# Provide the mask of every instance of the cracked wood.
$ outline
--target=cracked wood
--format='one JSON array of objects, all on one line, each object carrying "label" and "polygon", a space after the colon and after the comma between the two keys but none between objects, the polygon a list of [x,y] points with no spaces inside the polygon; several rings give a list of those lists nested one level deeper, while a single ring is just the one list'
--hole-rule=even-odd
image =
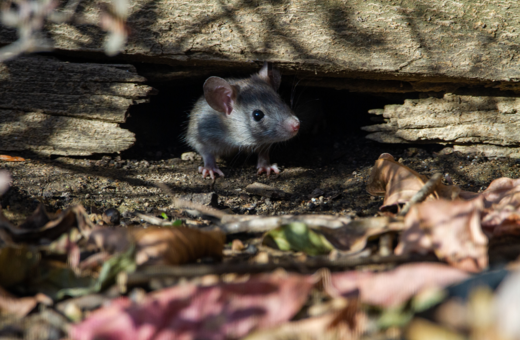
[{"label": "cracked wood", "polygon": [[386,105],[384,110],[370,110],[370,113],[383,116],[385,123],[363,127],[365,131],[371,132],[366,138],[385,143],[439,143],[453,145],[455,150],[467,153],[481,153],[489,157],[501,157],[505,156],[520,158],[520,98],[513,96],[484,96],[477,94],[455,94],[447,93],[441,98],[432,97],[419,99],[406,99],[403,105]]},{"label": "cracked wood", "polygon": [[119,123],[125,122],[129,107],[134,104],[148,101],[148,97],[155,93],[154,89],[144,83],[147,79],[138,75],[132,65],[81,63],[70,63],[43,56],[18,57],[0,65],[0,150],[9,151],[19,151],[28,150],[44,155],[90,155],[94,153],[111,153],[124,150],[133,145],[135,138],[133,133],[119,127]]},{"label": "cracked wood", "polygon": [[[173,0],[135,0],[132,5],[128,23],[132,31],[128,45],[120,57],[153,63],[232,66],[253,69],[252,61],[258,63],[266,59],[276,62],[286,74],[297,74],[303,76],[349,77],[353,78],[437,82],[495,82],[493,86],[504,86],[515,89],[520,78],[520,56],[517,49],[520,44],[520,3],[512,0],[467,1],[403,0],[398,1],[362,0],[326,1],[302,0],[285,0],[269,2],[257,0]],[[47,24],[46,28],[57,49],[81,56],[86,52],[103,52],[104,32],[95,25],[99,19],[99,6],[95,0],[84,4],[81,11],[82,24]],[[16,38],[12,30],[0,27],[0,43],[10,43]]]}]

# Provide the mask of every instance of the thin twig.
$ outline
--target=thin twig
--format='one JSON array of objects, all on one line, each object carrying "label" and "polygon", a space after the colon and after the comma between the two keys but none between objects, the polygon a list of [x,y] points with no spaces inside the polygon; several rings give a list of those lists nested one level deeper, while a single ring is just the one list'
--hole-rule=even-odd
[{"label": "thin twig", "polygon": [[244,216],[238,215],[228,215],[222,221],[221,230],[228,234],[247,232],[264,232],[269,231],[283,225],[295,222],[300,222],[312,227],[327,227],[333,229],[346,226],[347,224],[351,222],[351,219],[346,217],[339,217],[328,215],[294,215],[272,216],[262,216],[248,215]]},{"label": "thin twig", "polygon": [[167,220],[153,216],[136,212],[135,214],[141,219],[146,222],[153,225],[162,226],[170,226],[172,225],[172,221]]},{"label": "thin twig", "polygon": [[423,201],[431,194],[435,191],[442,178],[442,174],[436,172],[429,180],[410,200],[410,201],[406,203],[402,210],[396,215],[401,216],[405,216],[414,204],[419,203]]},{"label": "thin twig", "polygon": [[288,271],[299,272],[306,274],[312,273],[321,268],[328,268],[334,270],[342,270],[354,268],[358,266],[378,264],[397,264],[411,262],[438,262],[438,260],[434,255],[420,256],[401,256],[391,255],[386,257],[377,256],[373,256],[366,258],[345,258],[332,261],[327,259],[309,258],[304,262],[290,261],[282,263],[268,263],[264,264],[248,263],[205,265],[162,266],[156,266],[148,267],[133,273],[129,273],[126,281],[128,285],[139,285],[148,283],[152,279],[157,279],[186,277],[187,278],[208,275],[220,275],[229,273],[246,274],[252,274],[266,272],[271,272],[278,268],[282,268]]}]

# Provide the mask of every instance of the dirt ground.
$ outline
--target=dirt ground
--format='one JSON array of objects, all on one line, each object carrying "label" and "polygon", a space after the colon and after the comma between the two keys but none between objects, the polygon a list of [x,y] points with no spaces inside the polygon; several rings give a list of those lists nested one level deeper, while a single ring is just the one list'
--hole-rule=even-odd
[{"label": "dirt ground", "polygon": [[[365,184],[373,164],[381,153],[390,153],[397,160],[426,176],[439,172],[450,175],[454,183],[466,190],[477,192],[486,188],[492,180],[501,177],[518,178],[520,165],[509,159],[489,159],[476,155],[461,155],[441,145],[399,145],[381,144],[365,139],[360,127],[373,123],[367,113],[369,109],[380,108],[387,104],[403,103],[404,98],[413,98],[414,94],[372,95],[333,90],[328,88],[296,87],[297,81],[285,77],[280,92],[286,101],[304,106],[310,102],[319,112],[310,117],[302,117],[302,131],[290,141],[275,145],[271,150],[271,161],[279,165],[282,173],[268,178],[264,175],[257,176],[255,171],[256,155],[240,155],[218,163],[226,177],[217,179],[214,184],[197,173],[197,167],[203,163],[198,155],[188,154],[187,160],[180,159],[183,154],[191,151],[182,140],[189,111],[201,93],[204,78],[184,82],[151,84],[160,94],[152,97],[150,102],[132,107],[127,123],[121,126],[136,133],[136,146],[118,155],[97,155],[86,158],[63,157],[41,158],[33,155],[11,154],[26,157],[25,163],[1,162],[0,167],[10,170],[14,181],[11,190],[1,198],[1,204],[10,219],[21,220],[35,209],[41,201],[50,213],[74,204],[82,204],[92,212],[101,212],[109,208],[117,208],[122,215],[124,224],[136,222],[132,213],[136,211],[157,215],[163,212],[172,217],[182,217],[178,211],[172,209],[170,198],[155,186],[158,182],[167,184],[175,195],[214,192],[218,197],[218,209],[231,209],[234,213],[267,215],[321,213],[355,217],[372,216],[378,212],[383,198],[370,196],[365,190]],[[290,193],[290,198],[283,200],[272,200],[247,194],[244,188],[255,182],[268,184]]]},{"label": "dirt ground", "polygon": [[[13,184],[9,192],[2,197],[2,205],[8,218],[12,220],[22,220],[35,209],[41,201],[51,213],[75,204],[83,204],[89,212],[100,213],[109,208],[117,208],[122,215],[122,224],[140,223],[135,219],[134,212],[144,212],[158,216],[163,212],[172,217],[186,217],[172,207],[169,196],[156,187],[156,183],[166,183],[176,196],[214,192],[219,198],[212,203],[219,209],[230,209],[233,213],[267,215],[321,213],[355,218],[376,215],[383,197],[373,197],[365,191],[366,182],[372,165],[381,153],[387,152],[404,164],[427,176],[439,172],[450,175],[454,183],[466,190],[477,192],[484,190],[492,180],[501,177],[519,178],[520,164],[508,159],[488,159],[475,155],[461,155],[441,146],[423,146],[383,145],[364,139],[362,132],[341,138],[330,134],[322,133],[303,141],[299,140],[273,148],[272,160],[280,165],[281,173],[270,177],[256,175],[255,166],[256,156],[239,156],[219,163],[226,177],[217,179],[214,183],[197,173],[197,167],[202,164],[201,158],[187,149],[181,154],[143,158],[128,158],[123,155],[89,159],[60,157],[55,159],[27,158],[25,162],[14,163],[2,162],[0,167],[11,171]],[[291,195],[287,199],[277,200],[251,195],[244,189],[255,181],[279,188]],[[186,160],[181,159],[183,153]]]}]

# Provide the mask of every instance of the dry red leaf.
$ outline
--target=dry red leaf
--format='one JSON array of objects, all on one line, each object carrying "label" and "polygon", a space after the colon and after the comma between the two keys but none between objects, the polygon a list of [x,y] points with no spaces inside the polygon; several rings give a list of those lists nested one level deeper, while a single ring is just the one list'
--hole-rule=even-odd
[{"label": "dry red leaf", "polygon": [[488,262],[487,249],[488,239],[483,233],[481,227],[481,212],[483,208],[483,202],[481,197],[468,201],[457,200],[453,201],[440,200],[425,202],[413,206],[405,218],[405,230],[402,234],[395,254],[408,254],[412,252],[426,253],[434,250],[437,257],[461,269],[472,272],[478,272],[487,267]]},{"label": "dry red leaf", "polygon": [[102,308],[93,313],[83,322],[73,327],[70,334],[72,338],[77,340],[106,339],[142,340],[149,339],[204,339],[213,340],[243,337],[253,330],[277,326],[292,318],[301,308],[314,284],[314,278],[293,274],[255,276],[246,282],[222,284],[204,287],[198,287],[192,284],[181,285],[151,293],[138,305],[126,297],[114,301],[110,306]]},{"label": "dry red leaf", "polygon": [[225,235],[219,230],[203,231],[196,229],[181,227],[172,228],[150,227],[148,228],[139,228],[131,230],[131,235],[135,240],[137,247],[136,262],[139,264],[148,263],[177,265],[192,262],[203,257],[212,257],[221,258],[225,240]]},{"label": "dry red leaf", "polygon": [[331,278],[332,285],[340,295],[347,296],[358,295],[361,302],[372,305],[390,308],[401,305],[407,301],[416,294],[426,289],[437,288],[442,288],[468,278],[468,274],[458,269],[439,263],[413,263],[399,266],[396,269],[381,273],[352,271],[341,273],[332,273]]},{"label": "dry red leaf", "polygon": [[[390,207],[408,202],[424,185],[428,180],[426,177],[396,161],[391,154],[383,153],[376,161],[371,171],[367,184],[367,192],[373,195],[385,196],[381,210],[386,210]],[[428,200],[439,198],[453,199],[458,196],[461,190],[456,186],[447,186],[440,184],[435,192],[429,196]]]},{"label": "dry red leaf", "polygon": [[25,161],[25,159],[21,157],[5,155],[0,155],[0,161],[17,162],[21,162]]}]

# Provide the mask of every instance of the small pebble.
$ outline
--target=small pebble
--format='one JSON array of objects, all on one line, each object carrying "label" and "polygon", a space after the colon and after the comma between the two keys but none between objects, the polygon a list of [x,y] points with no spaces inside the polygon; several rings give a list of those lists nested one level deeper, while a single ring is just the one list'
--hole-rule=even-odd
[{"label": "small pebble", "polygon": [[102,220],[106,223],[110,225],[119,225],[120,223],[120,214],[118,210],[114,208],[109,208],[104,212],[102,216]]},{"label": "small pebble", "polygon": [[238,239],[234,239],[232,243],[231,249],[235,251],[240,251],[244,249],[245,247],[241,240]]},{"label": "small pebble", "polygon": [[195,152],[186,152],[181,155],[181,159],[184,161],[194,161],[197,155]]}]

